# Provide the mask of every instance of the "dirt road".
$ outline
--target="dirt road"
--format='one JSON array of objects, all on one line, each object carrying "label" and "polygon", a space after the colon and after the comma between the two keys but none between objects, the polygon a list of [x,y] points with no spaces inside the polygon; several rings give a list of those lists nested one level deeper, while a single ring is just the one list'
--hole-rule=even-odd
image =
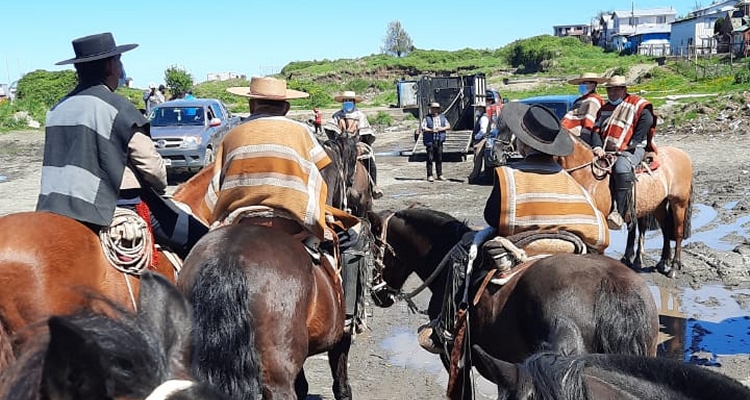
[{"label": "dirt road", "polygon": [[[665,355],[708,366],[747,383],[750,379],[750,344],[744,340],[750,327],[748,321],[750,294],[750,244],[747,239],[750,222],[748,193],[750,189],[750,137],[729,131],[721,134],[677,133],[659,135],[659,144],[680,147],[693,158],[695,187],[693,218],[694,237],[686,242],[683,257],[685,268],[674,281],[650,271],[642,274],[651,283],[654,296],[664,315],[666,344],[660,350]],[[354,394],[357,399],[441,399],[447,379],[436,357],[420,349],[416,343],[415,329],[424,321],[422,316],[409,314],[403,305],[398,304],[389,309],[374,308],[370,323],[373,330],[357,337],[352,348],[349,369]],[[471,169],[471,161],[445,164],[444,169],[448,182],[426,182],[423,163],[410,163],[406,157],[380,156],[377,160],[379,168],[379,182],[386,195],[375,203],[376,210],[397,210],[415,204],[447,212],[474,225],[484,225],[482,212],[490,187],[469,185],[465,181]],[[33,210],[38,192],[42,153],[43,133],[36,131],[0,134],[0,215],[20,211]],[[312,399],[331,399],[331,379],[325,356],[315,356],[307,361],[306,368]],[[381,133],[375,143],[376,151],[382,153],[411,149],[413,144],[409,127]],[[659,233],[652,233],[647,242],[647,266],[652,266],[658,260],[661,241]],[[625,238],[624,233],[615,231],[608,254],[617,258],[621,256]],[[490,385],[484,383],[479,386],[479,398],[495,398],[496,393]],[[678,331],[669,331],[670,321],[682,322]],[[426,306],[427,293],[417,298],[419,306]]]}]

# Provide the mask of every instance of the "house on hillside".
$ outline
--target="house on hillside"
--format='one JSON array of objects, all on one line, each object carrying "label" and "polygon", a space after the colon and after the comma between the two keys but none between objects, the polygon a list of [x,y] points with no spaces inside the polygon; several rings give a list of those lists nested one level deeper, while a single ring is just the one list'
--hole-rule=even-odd
[{"label": "house on hillside", "polygon": [[592,44],[603,48],[607,48],[607,44],[610,39],[607,32],[613,32],[613,22],[611,13],[607,12],[601,12],[597,18],[592,21]]},{"label": "house on hillside", "polygon": [[[639,53],[638,46],[645,43],[650,45],[652,40],[656,40],[660,44],[665,38],[661,37],[664,32],[670,32],[669,24],[675,21],[677,13],[671,6],[667,8],[635,9],[627,10],[615,10],[610,15],[610,19],[606,25],[603,19],[599,22],[603,29],[599,43],[606,49],[631,53]],[[633,39],[638,40],[638,44],[634,44]],[[654,35],[653,39],[647,35]],[[666,40],[671,40],[667,36]]]},{"label": "house on hillside", "polygon": [[731,35],[731,51],[736,55],[746,57],[750,55],[750,0],[741,0],[735,5],[735,9],[730,17],[732,22],[733,28]]},{"label": "house on hillside", "polygon": [[673,55],[712,54],[717,52],[718,44],[717,36],[714,34],[717,22],[723,21],[728,17],[729,13],[733,12],[739,0],[725,0],[690,12],[687,17],[683,18],[672,23],[670,38],[671,51]]},{"label": "house on hillside", "polygon": [[224,72],[222,73],[208,73],[206,81],[224,81],[234,79],[246,79],[246,74],[240,74],[232,72]]},{"label": "house on hillside", "polygon": [[573,24],[571,25],[557,25],[553,26],[554,36],[559,37],[573,37],[577,38],[583,42],[590,42],[590,28],[591,28],[589,24]]}]

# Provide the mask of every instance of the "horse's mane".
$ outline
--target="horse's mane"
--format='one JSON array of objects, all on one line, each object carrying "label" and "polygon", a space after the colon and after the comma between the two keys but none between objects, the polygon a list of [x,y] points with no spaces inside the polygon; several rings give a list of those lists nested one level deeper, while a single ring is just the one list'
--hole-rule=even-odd
[{"label": "horse's mane", "polygon": [[402,219],[417,230],[427,235],[435,241],[441,243],[448,239],[453,240],[451,246],[457,242],[465,233],[471,230],[466,221],[461,221],[450,215],[444,212],[426,208],[407,208],[396,212],[395,216]]},{"label": "horse's mane", "polygon": [[[750,389],[725,375],[690,364],[670,359],[620,354],[587,354],[576,357],[566,357],[554,353],[544,352],[531,355],[519,368],[518,393],[533,393],[533,398],[546,399],[595,399],[599,395],[589,390],[586,385],[586,377],[592,377],[633,394],[647,392],[659,398],[675,398],[675,393],[684,398],[720,398],[724,400],[750,398]],[[508,398],[509,394],[500,387],[500,398]]]},{"label": "horse's mane", "polygon": [[[55,317],[78,328],[101,349],[103,355],[108,359],[111,369],[107,371],[114,385],[114,393],[119,396],[138,397],[144,398],[155,388],[168,379],[170,361],[167,356],[169,353],[155,331],[147,326],[142,326],[137,321],[136,316],[125,311],[114,303],[108,302],[109,312],[114,314],[112,317],[86,309],[70,316]],[[35,399],[39,398],[45,355],[50,338],[48,333],[37,336],[24,347],[24,351],[16,362],[1,373],[0,380],[0,399]],[[44,321],[36,324],[35,329],[48,321]]]}]

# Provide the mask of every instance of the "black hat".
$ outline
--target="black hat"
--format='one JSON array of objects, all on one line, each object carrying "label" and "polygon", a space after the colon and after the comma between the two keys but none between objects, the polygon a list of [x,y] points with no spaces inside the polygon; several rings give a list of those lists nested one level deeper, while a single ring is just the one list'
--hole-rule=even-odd
[{"label": "black hat", "polygon": [[97,34],[84,37],[73,40],[72,43],[76,57],[74,58],[58,62],[54,65],[59,65],[81,63],[103,59],[117,55],[133,49],[139,44],[128,44],[117,46],[111,33],[107,32],[105,33]]},{"label": "black hat", "polygon": [[573,143],[566,130],[561,127],[559,119],[550,109],[541,105],[528,105],[517,102],[512,102],[504,105],[500,115],[502,121],[515,136],[525,144],[545,154],[557,156],[566,156],[573,152]]}]

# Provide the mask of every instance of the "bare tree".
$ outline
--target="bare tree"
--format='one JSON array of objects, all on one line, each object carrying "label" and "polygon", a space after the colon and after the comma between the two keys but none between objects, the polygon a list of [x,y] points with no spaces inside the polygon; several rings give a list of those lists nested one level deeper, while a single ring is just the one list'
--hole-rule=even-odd
[{"label": "bare tree", "polygon": [[382,53],[395,55],[398,57],[405,56],[414,49],[412,40],[403,28],[399,21],[393,21],[388,24],[386,36],[384,39],[384,45],[381,49]]}]

